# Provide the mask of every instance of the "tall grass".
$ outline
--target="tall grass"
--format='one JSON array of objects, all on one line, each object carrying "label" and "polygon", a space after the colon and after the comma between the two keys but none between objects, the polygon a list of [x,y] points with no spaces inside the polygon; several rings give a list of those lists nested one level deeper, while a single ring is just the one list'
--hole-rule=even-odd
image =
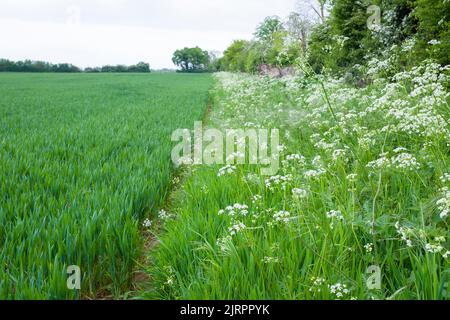
[{"label": "tall grass", "polygon": [[[153,280],[153,288],[143,295],[147,298],[178,299],[447,299],[450,267],[450,234],[448,220],[450,205],[450,115],[448,88],[448,69],[429,64],[389,79],[379,79],[367,88],[355,89],[338,80],[295,77],[278,80],[244,75],[218,74],[213,94],[214,103],[209,125],[220,128],[280,128],[283,133],[283,163],[277,177],[262,177],[258,166],[241,165],[231,174],[218,176],[220,166],[200,166],[187,168],[188,176],[169,209],[174,217],[165,220],[158,247],[148,255],[152,262],[149,272]],[[381,288],[375,288],[368,284],[372,265],[381,269]]]},{"label": "tall grass", "polygon": [[[95,295],[102,288],[117,297],[129,286],[135,261],[139,257],[142,242],[140,236],[141,220],[160,206],[168,191],[172,171],[170,138],[172,131],[202,118],[206,107],[211,80],[209,75],[175,75],[170,74],[128,75],[111,74],[107,75],[1,74],[0,79],[0,299],[68,299]],[[66,270],[68,265],[79,265],[82,272],[82,292],[68,290],[66,284],[67,277]]]}]

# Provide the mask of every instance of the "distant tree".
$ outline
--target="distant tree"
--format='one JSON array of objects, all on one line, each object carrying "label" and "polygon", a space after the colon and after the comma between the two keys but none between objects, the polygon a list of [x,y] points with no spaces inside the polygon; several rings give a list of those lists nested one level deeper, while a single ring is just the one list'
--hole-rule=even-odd
[{"label": "distant tree", "polygon": [[29,60],[13,62],[5,59],[0,59],[0,72],[72,72],[70,73],[77,72],[81,72],[81,69],[71,64],[64,63],[62,64],[58,64],[54,65],[50,63],[42,61],[35,61]]},{"label": "distant tree", "polygon": [[151,71],[150,69],[150,65],[148,63],[142,62],[137,63],[139,64],[129,66],[127,69],[127,72],[145,73],[147,73]]},{"label": "distant tree", "polygon": [[209,61],[208,70],[211,72],[216,72],[221,70],[222,56],[224,55],[219,51],[210,51],[209,54]]},{"label": "distant tree", "polygon": [[303,16],[299,13],[293,11],[288,17],[285,26],[286,30],[287,30],[290,41],[299,43],[302,50],[305,55],[308,47],[308,42],[311,31],[313,25],[311,21],[307,17]]},{"label": "distant tree", "polygon": [[202,72],[207,71],[210,60],[210,56],[208,52],[203,50],[198,47],[193,48],[186,48],[178,50],[174,52],[172,60],[174,64],[181,68],[181,72]]},{"label": "distant tree", "polygon": [[275,32],[276,33],[284,30],[283,24],[281,20],[278,16],[269,16],[271,17],[266,17],[264,21],[258,26],[254,35],[256,39],[260,41],[269,42],[273,40]]},{"label": "distant tree", "polygon": [[239,71],[243,72],[246,68],[246,62],[248,50],[250,43],[249,41],[241,40],[235,40],[227,49],[224,53],[223,62],[224,69],[227,70],[236,72]]}]

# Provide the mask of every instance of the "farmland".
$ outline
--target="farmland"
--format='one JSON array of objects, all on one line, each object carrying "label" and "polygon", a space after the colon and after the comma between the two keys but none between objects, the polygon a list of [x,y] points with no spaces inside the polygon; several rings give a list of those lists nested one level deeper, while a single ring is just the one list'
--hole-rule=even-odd
[{"label": "farmland", "polygon": [[[202,119],[206,109],[211,75],[149,74],[109,74],[103,75],[91,74],[0,74],[0,76],[0,299],[72,299],[92,296],[103,290],[118,296],[129,288],[133,269],[142,251],[141,223],[161,205],[170,187],[172,172],[170,135],[174,129],[192,126],[193,121]],[[82,273],[82,291],[67,290],[67,268],[70,264],[80,266]]]}]

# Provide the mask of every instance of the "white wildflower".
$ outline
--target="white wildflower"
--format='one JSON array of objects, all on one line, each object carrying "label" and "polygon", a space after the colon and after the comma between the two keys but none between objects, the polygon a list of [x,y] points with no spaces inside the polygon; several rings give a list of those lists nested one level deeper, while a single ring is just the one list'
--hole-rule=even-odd
[{"label": "white wildflower", "polygon": [[218,177],[220,177],[225,175],[229,175],[232,174],[236,171],[236,167],[232,165],[228,165],[224,167],[220,169],[219,168]]},{"label": "white wildflower", "polygon": [[276,222],[280,222],[289,223],[290,219],[290,213],[286,211],[278,211],[280,212],[275,213],[273,217]]},{"label": "white wildflower", "polygon": [[149,219],[145,219],[142,225],[143,225],[144,228],[151,228],[152,224],[152,221]]},{"label": "white wildflower", "polygon": [[307,190],[299,188],[294,188],[292,191],[293,197],[299,199],[303,199],[308,197],[309,192]]}]

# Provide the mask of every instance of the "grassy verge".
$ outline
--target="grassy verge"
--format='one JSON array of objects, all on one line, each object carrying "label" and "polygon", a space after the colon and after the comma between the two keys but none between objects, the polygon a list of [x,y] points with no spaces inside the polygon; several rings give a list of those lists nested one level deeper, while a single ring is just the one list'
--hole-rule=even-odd
[{"label": "grassy verge", "polygon": [[147,298],[172,299],[446,299],[449,278],[450,254],[448,219],[450,204],[450,110],[448,102],[448,70],[434,65],[428,65],[397,75],[391,82],[381,78],[365,89],[352,88],[337,80],[293,78],[274,80],[244,75],[219,74],[216,78],[213,109],[209,125],[219,129],[242,128],[280,128],[283,136],[282,167],[277,176],[263,177],[258,166],[237,166],[226,175],[218,174],[221,166],[189,166],[190,175],[176,195],[169,214],[161,217],[165,230],[159,238],[159,245],[149,255],[153,265],[148,270],[154,286],[143,295]]}]

